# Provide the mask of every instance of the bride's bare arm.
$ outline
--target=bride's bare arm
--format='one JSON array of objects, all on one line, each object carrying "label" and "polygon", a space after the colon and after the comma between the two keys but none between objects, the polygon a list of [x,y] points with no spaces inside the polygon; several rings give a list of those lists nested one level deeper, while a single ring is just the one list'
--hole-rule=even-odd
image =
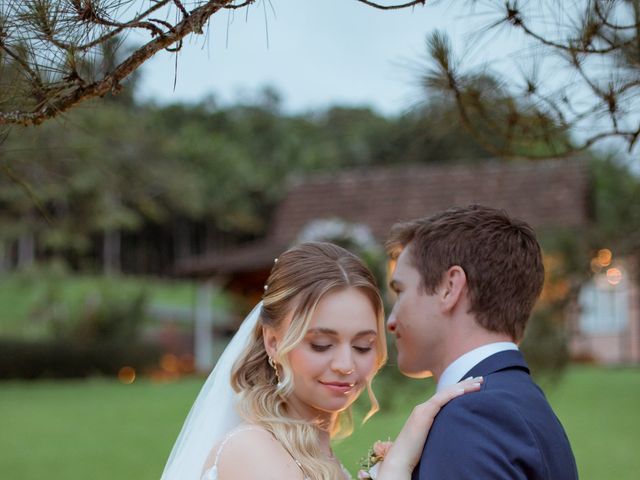
[{"label": "bride's bare arm", "polygon": [[483,380],[481,376],[465,380],[455,385],[445,388],[434,395],[427,401],[415,407],[381,464],[376,480],[401,480],[410,479],[413,471],[421,456],[424,444],[435,417],[442,407],[451,400],[466,393],[478,391]]}]

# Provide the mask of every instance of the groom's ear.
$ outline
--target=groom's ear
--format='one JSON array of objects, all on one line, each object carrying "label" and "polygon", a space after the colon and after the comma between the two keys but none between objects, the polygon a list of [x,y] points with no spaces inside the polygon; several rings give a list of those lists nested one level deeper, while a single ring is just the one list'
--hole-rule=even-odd
[{"label": "groom's ear", "polygon": [[278,340],[275,329],[269,326],[263,326],[262,328],[264,345],[267,353],[270,357],[275,357],[277,352],[277,346]]},{"label": "groom's ear", "polygon": [[445,272],[440,293],[441,305],[443,312],[450,312],[456,307],[463,298],[467,283],[466,274],[462,267],[454,265]]}]

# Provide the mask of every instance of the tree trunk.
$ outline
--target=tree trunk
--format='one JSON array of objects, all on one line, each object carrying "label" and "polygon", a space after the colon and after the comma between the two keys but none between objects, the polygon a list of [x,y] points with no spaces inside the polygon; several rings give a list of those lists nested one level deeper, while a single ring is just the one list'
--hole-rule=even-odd
[{"label": "tree trunk", "polygon": [[0,244],[0,274],[10,271],[10,249],[6,242],[2,241]]},{"label": "tree trunk", "polygon": [[233,245],[233,242],[230,242],[228,237],[223,234],[216,228],[209,223],[205,224],[205,240],[203,243],[203,252],[206,253],[208,252],[227,248]]},{"label": "tree trunk", "polygon": [[35,235],[31,232],[22,234],[19,238],[18,243],[18,256],[17,267],[20,271],[20,269],[25,269],[33,265],[35,258]]},{"label": "tree trunk", "polygon": [[121,261],[120,257],[121,251],[121,235],[119,230],[109,230],[104,233],[103,252],[103,269],[105,274],[109,275],[121,272]]},{"label": "tree trunk", "polygon": [[174,257],[174,261],[178,261],[191,255],[191,240],[189,222],[183,219],[179,219],[173,226],[173,242],[174,246],[173,251]]}]

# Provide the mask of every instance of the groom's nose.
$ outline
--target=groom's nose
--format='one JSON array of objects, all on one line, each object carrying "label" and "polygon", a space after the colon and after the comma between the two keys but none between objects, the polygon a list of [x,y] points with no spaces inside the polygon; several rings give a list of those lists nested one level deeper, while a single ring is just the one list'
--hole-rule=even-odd
[{"label": "groom's nose", "polygon": [[391,333],[395,333],[397,326],[395,311],[393,310],[390,314],[387,321],[386,326],[387,330]]}]

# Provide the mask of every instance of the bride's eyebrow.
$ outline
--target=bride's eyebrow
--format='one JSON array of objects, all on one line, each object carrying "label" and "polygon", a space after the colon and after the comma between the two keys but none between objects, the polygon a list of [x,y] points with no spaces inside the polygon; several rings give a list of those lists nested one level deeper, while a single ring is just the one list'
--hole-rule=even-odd
[{"label": "bride's eyebrow", "polygon": [[312,328],[307,331],[307,334],[312,334],[317,335],[321,334],[334,336],[338,336],[338,332],[332,329],[322,328]]},{"label": "bride's eyebrow", "polygon": [[[321,334],[333,336],[339,336],[338,332],[332,329],[322,328],[312,328],[307,331],[307,334],[312,334],[316,335]],[[353,338],[358,338],[371,335],[377,335],[377,332],[374,330],[365,330],[357,333]]]}]

